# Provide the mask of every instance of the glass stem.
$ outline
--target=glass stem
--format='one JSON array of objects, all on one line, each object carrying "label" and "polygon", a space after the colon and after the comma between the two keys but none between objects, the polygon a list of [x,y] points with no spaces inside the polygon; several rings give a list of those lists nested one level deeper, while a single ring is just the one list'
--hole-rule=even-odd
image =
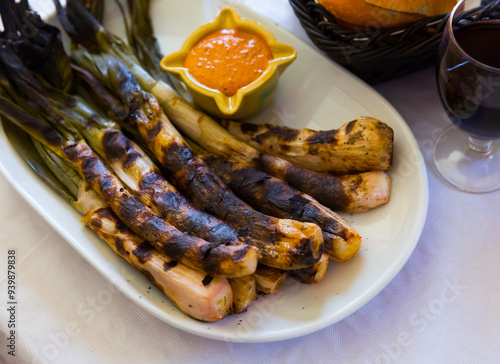
[{"label": "glass stem", "polygon": [[492,141],[485,141],[474,138],[473,137],[469,137],[467,147],[468,149],[481,154],[485,156],[487,156],[491,153]]}]

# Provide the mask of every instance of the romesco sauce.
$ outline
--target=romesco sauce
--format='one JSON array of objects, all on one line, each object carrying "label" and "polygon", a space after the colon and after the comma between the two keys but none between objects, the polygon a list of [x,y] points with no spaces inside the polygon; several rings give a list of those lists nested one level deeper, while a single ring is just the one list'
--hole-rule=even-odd
[{"label": "romesco sauce", "polygon": [[212,89],[216,89],[228,96],[234,95],[238,89],[248,85],[260,77],[267,68],[269,63],[273,58],[271,50],[266,41],[259,35],[246,32],[236,29],[223,29],[207,36],[197,43],[191,50],[184,62],[184,67],[188,69],[190,74],[200,83]]}]

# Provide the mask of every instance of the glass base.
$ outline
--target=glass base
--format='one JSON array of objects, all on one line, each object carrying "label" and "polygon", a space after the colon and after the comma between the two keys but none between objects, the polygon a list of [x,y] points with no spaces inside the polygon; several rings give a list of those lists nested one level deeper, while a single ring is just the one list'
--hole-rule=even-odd
[{"label": "glass base", "polygon": [[435,167],[443,179],[458,189],[470,193],[486,193],[500,190],[500,141],[493,142],[488,149],[488,143],[468,138],[470,136],[453,125],[444,131],[439,137],[434,147],[433,160]]}]

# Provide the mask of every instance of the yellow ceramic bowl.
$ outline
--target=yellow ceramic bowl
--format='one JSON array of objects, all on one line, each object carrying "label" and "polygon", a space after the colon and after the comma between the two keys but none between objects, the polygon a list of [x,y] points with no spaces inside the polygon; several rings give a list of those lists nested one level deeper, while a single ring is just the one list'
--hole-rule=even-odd
[{"label": "yellow ceramic bowl", "polygon": [[[229,117],[235,119],[247,117],[260,111],[273,99],[277,86],[279,76],[296,57],[296,52],[294,48],[285,44],[277,42],[273,34],[257,22],[247,19],[242,19],[234,9],[230,7],[223,8],[215,20],[196,29],[186,40],[180,50],[165,57],[161,62],[161,67],[184,82],[191,94],[194,101],[202,108],[210,114],[223,118]],[[273,57],[267,68],[258,79],[246,86],[241,88],[232,96],[228,96],[218,90],[209,88],[196,80],[184,66],[184,61],[190,51],[201,39],[214,32],[230,28],[236,28],[243,31],[260,35],[266,40],[271,49]]]}]

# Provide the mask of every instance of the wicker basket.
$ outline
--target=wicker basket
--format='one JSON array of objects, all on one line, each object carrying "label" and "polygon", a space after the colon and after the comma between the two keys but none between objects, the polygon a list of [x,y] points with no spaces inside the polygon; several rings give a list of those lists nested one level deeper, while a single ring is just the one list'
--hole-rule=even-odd
[{"label": "wicker basket", "polygon": [[[295,13],[311,40],[330,57],[369,83],[373,84],[399,77],[435,63],[439,42],[449,14],[426,18],[386,30],[374,29],[370,32],[363,29],[347,29],[340,26],[333,15],[313,0],[289,0]],[[481,9],[471,13],[470,17],[477,17],[481,18],[490,17],[490,13],[494,13],[493,18],[498,18],[500,1],[490,1],[484,1]]]}]

